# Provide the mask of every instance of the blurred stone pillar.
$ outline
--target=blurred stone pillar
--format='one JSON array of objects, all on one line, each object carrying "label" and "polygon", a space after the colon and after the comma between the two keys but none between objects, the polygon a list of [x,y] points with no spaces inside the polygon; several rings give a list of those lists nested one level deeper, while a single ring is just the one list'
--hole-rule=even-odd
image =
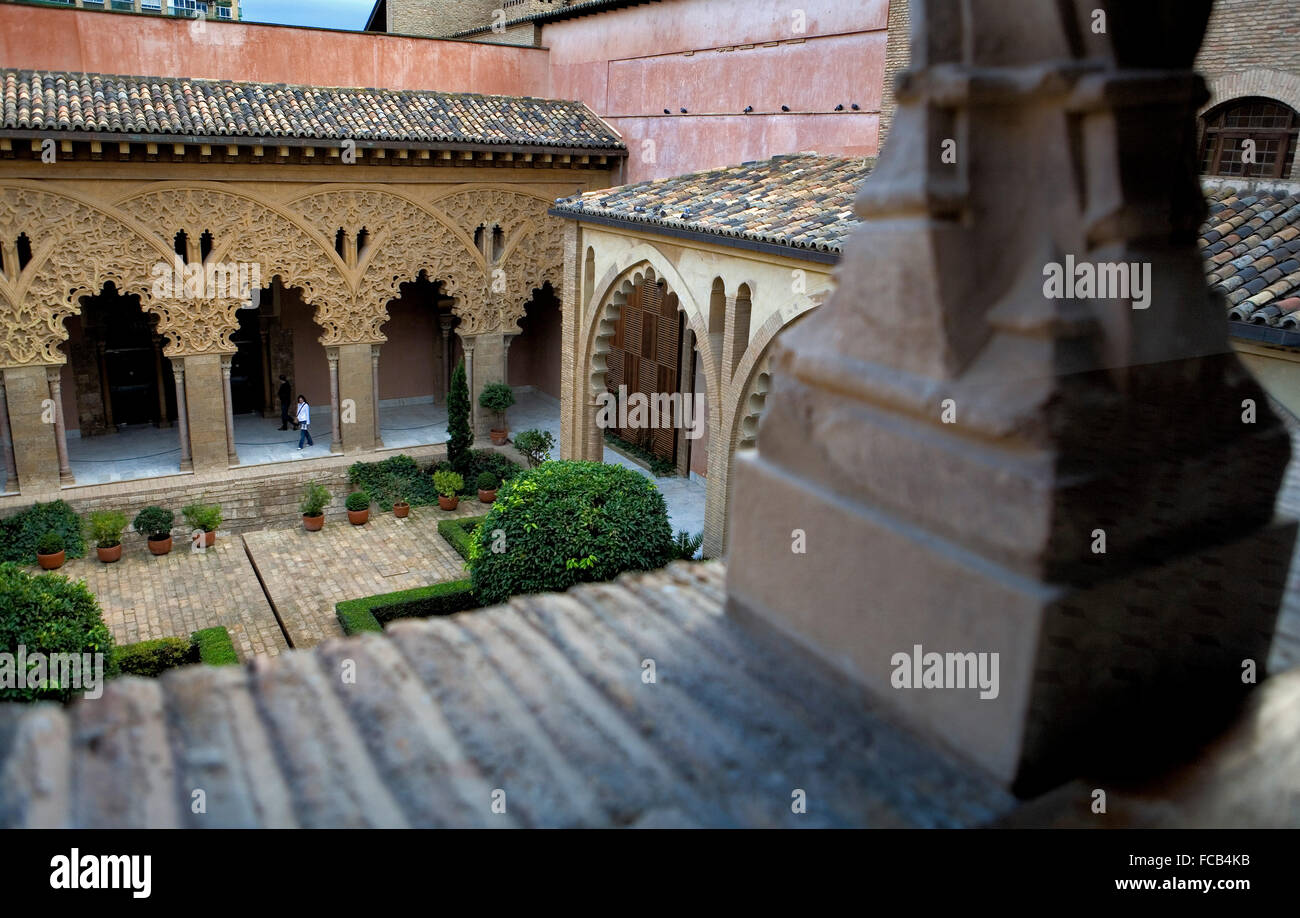
[{"label": "blurred stone pillar", "polygon": [[172,365],[176,397],[178,430],[181,453],[179,464],[179,470],[184,471],[192,470],[193,466],[189,433],[188,412],[186,397],[185,370],[185,358],[177,357],[172,359]]},{"label": "blurred stone pillar", "polygon": [[[1205,210],[1197,173],[1195,114],[1207,91],[1191,69],[1208,17],[1210,0],[1091,0],[975,2],[913,0],[911,69],[901,76],[891,139],[855,205],[864,221],[847,245],[832,299],[778,339],[757,451],[738,456],[731,513],[728,612],[773,626],[858,680],[902,721],[1026,794],[1092,770],[1133,772],[1223,724],[1249,688],[1242,675],[1266,660],[1295,533],[1294,523],[1273,520],[1274,499],[1290,454],[1289,437],[1226,342],[1225,303],[1208,292],[1195,238]],[[1142,289],[1047,288],[1046,280],[1079,263],[1126,266]],[[982,660],[990,689],[952,687]]]},{"label": "blurred stone pillar", "polygon": [[332,428],[330,449],[330,453],[339,453],[343,452],[340,424],[339,349],[335,347],[326,348],[329,370],[331,421]]},{"label": "blurred stone pillar", "polygon": [[223,355],[220,360],[224,409],[224,425],[226,433],[228,459],[229,465],[236,465],[239,461],[235,444],[231,384],[232,356],[228,355]]}]

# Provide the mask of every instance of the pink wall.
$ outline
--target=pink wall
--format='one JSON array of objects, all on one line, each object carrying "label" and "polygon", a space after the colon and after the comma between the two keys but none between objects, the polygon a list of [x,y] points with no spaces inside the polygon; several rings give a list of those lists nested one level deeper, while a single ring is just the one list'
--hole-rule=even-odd
[{"label": "pink wall", "polygon": [[490,94],[545,95],[549,79],[545,50],[271,25],[208,21],[199,32],[192,21],[167,17],[0,3],[0,66],[30,69],[227,79],[316,85],[464,91]]},{"label": "pink wall", "polygon": [[669,0],[546,25],[542,43],[550,48],[551,96],[582,99],[623,135],[630,151],[627,181],[640,181],[805,150],[849,156],[869,156],[877,152],[889,0],[803,0],[798,5],[776,0]]},{"label": "pink wall", "polygon": [[[280,325],[292,331],[293,341],[294,369],[290,381],[293,387],[291,412],[299,394],[305,395],[313,408],[328,406],[330,401],[329,370],[325,349],[319,342],[323,330],[313,321],[314,308],[303,303],[296,288],[285,288],[282,294]],[[313,436],[320,427],[313,427]]]},{"label": "pink wall", "polygon": [[443,387],[435,388],[440,365],[436,355],[443,346],[441,332],[437,326],[435,305],[428,298],[412,292],[388,304],[389,320],[381,329],[388,340],[381,348],[380,367],[380,400],[430,396]]},{"label": "pink wall", "polygon": [[557,399],[561,397],[561,367],[563,359],[562,321],[559,303],[553,296],[543,294],[528,304],[525,317],[520,323],[521,333],[510,345],[507,362],[509,384],[513,386],[531,385]]}]

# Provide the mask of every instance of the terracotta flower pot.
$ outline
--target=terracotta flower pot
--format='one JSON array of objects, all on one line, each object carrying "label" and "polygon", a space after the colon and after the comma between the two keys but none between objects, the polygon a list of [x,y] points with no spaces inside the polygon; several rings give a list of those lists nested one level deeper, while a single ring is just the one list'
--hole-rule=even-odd
[{"label": "terracotta flower pot", "polygon": [[490,504],[494,502],[496,498],[496,489],[488,490],[478,489],[478,497],[479,501],[486,504]]},{"label": "terracotta flower pot", "polygon": [[490,435],[491,442],[495,445],[504,445],[508,437],[508,428],[491,428]]},{"label": "terracotta flower pot", "polygon": [[101,547],[97,546],[96,552],[99,560],[104,563],[113,563],[119,561],[122,555],[122,546],[120,542],[118,544],[110,547]]},{"label": "terracotta flower pot", "polygon": [[439,508],[445,511],[453,511],[457,509],[459,501],[459,496],[445,497],[440,495],[438,498]]},{"label": "terracotta flower pot", "polygon": [[173,542],[170,534],[163,538],[157,539],[150,537],[147,542],[150,551],[154,554],[159,556],[168,554],[171,551]]},{"label": "terracotta flower pot", "polygon": [[369,515],[369,508],[359,511],[348,510],[347,512],[349,521],[352,525],[357,526],[363,525],[368,521]]},{"label": "terracotta flower pot", "polygon": [[61,550],[55,553],[47,554],[36,553],[39,566],[45,570],[53,570],[59,568],[64,564],[66,557],[66,550]]},{"label": "terracotta flower pot", "polygon": [[409,503],[396,503],[393,508],[395,517],[400,518],[405,518],[409,515],[410,507]]},{"label": "terracotta flower pot", "polygon": [[203,534],[202,544],[204,548],[210,548],[215,544],[216,536],[216,531],[205,531]]},{"label": "terracotta flower pot", "polygon": [[304,515],[303,520],[304,527],[308,531],[318,531],[322,529],[324,524],[324,515],[323,513],[313,517]]}]

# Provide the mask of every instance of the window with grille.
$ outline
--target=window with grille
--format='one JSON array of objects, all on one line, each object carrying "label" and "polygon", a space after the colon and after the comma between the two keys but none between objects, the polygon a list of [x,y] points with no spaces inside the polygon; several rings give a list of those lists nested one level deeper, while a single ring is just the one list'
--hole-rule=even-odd
[{"label": "window with grille", "polygon": [[1263,98],[1235,99],[1210,111],[1205,117],[1200,166],[1202,174],[1241,177],[1285,178],[1290,175],[1300,131],[1300,116],[1286,105]]}]

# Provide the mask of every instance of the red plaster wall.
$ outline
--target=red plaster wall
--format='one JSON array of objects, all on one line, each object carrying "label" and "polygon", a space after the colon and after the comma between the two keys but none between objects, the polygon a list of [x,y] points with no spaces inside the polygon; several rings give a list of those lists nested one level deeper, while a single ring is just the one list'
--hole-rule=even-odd
[{"label": "red plaster wall", "polygon": [[443,347],[441,333],[436,322],[436,306],[425,297],[409,294],[388,303],[389,320],[381,329],[388,340],[381,348],[379,383],[381,400],[432,396],[435,392],[435,378],[438,368],[435,358],[437,351]]},{"label": "red plaster wall", "polygon": [[522,332],[510,345],[507,361],[508,383],[513,386],[531,385],[557,399],[561,397],[561,368],[563,357],[561,305],[554,296],[543,294],[527,304],[525,317],[519,324]]},{"label": "red plaster wall", "polygon": [[[778,0],[668,0],[546,25],[541,40],[550,50],[551,96],[582,99],[622,134],[631,152],[626,181],[640,181],[805,150],[849,156],[875,156],[884,76],[889,0],[806,0],[794,5]],[[803,32],[797,32],[796,8],[804,13]]]},{"label": "red plaster wall", "polygon": [[[292,329],[293,341],[294,367],[291,382],[293,388],[291,408],[292,415],[298,394],[304,394],[312,408],[330,405],[329,370],[325,349],[319,342],[323,330],[313,320],[314,307],[304,304],[297,288],[287,288],[282,293],[280,322],[282,327]],[[313,437],[322,428],[313,420]]]},{"label": "red plaster wall", "polygon": [[548,95],[547,53],[540,49],[246,23],[205,22],[200,32],[193,21],[167,17],[0,3],[0,67],[139,75],[180,76],[318,85],[419,89],[536,96]]}]

